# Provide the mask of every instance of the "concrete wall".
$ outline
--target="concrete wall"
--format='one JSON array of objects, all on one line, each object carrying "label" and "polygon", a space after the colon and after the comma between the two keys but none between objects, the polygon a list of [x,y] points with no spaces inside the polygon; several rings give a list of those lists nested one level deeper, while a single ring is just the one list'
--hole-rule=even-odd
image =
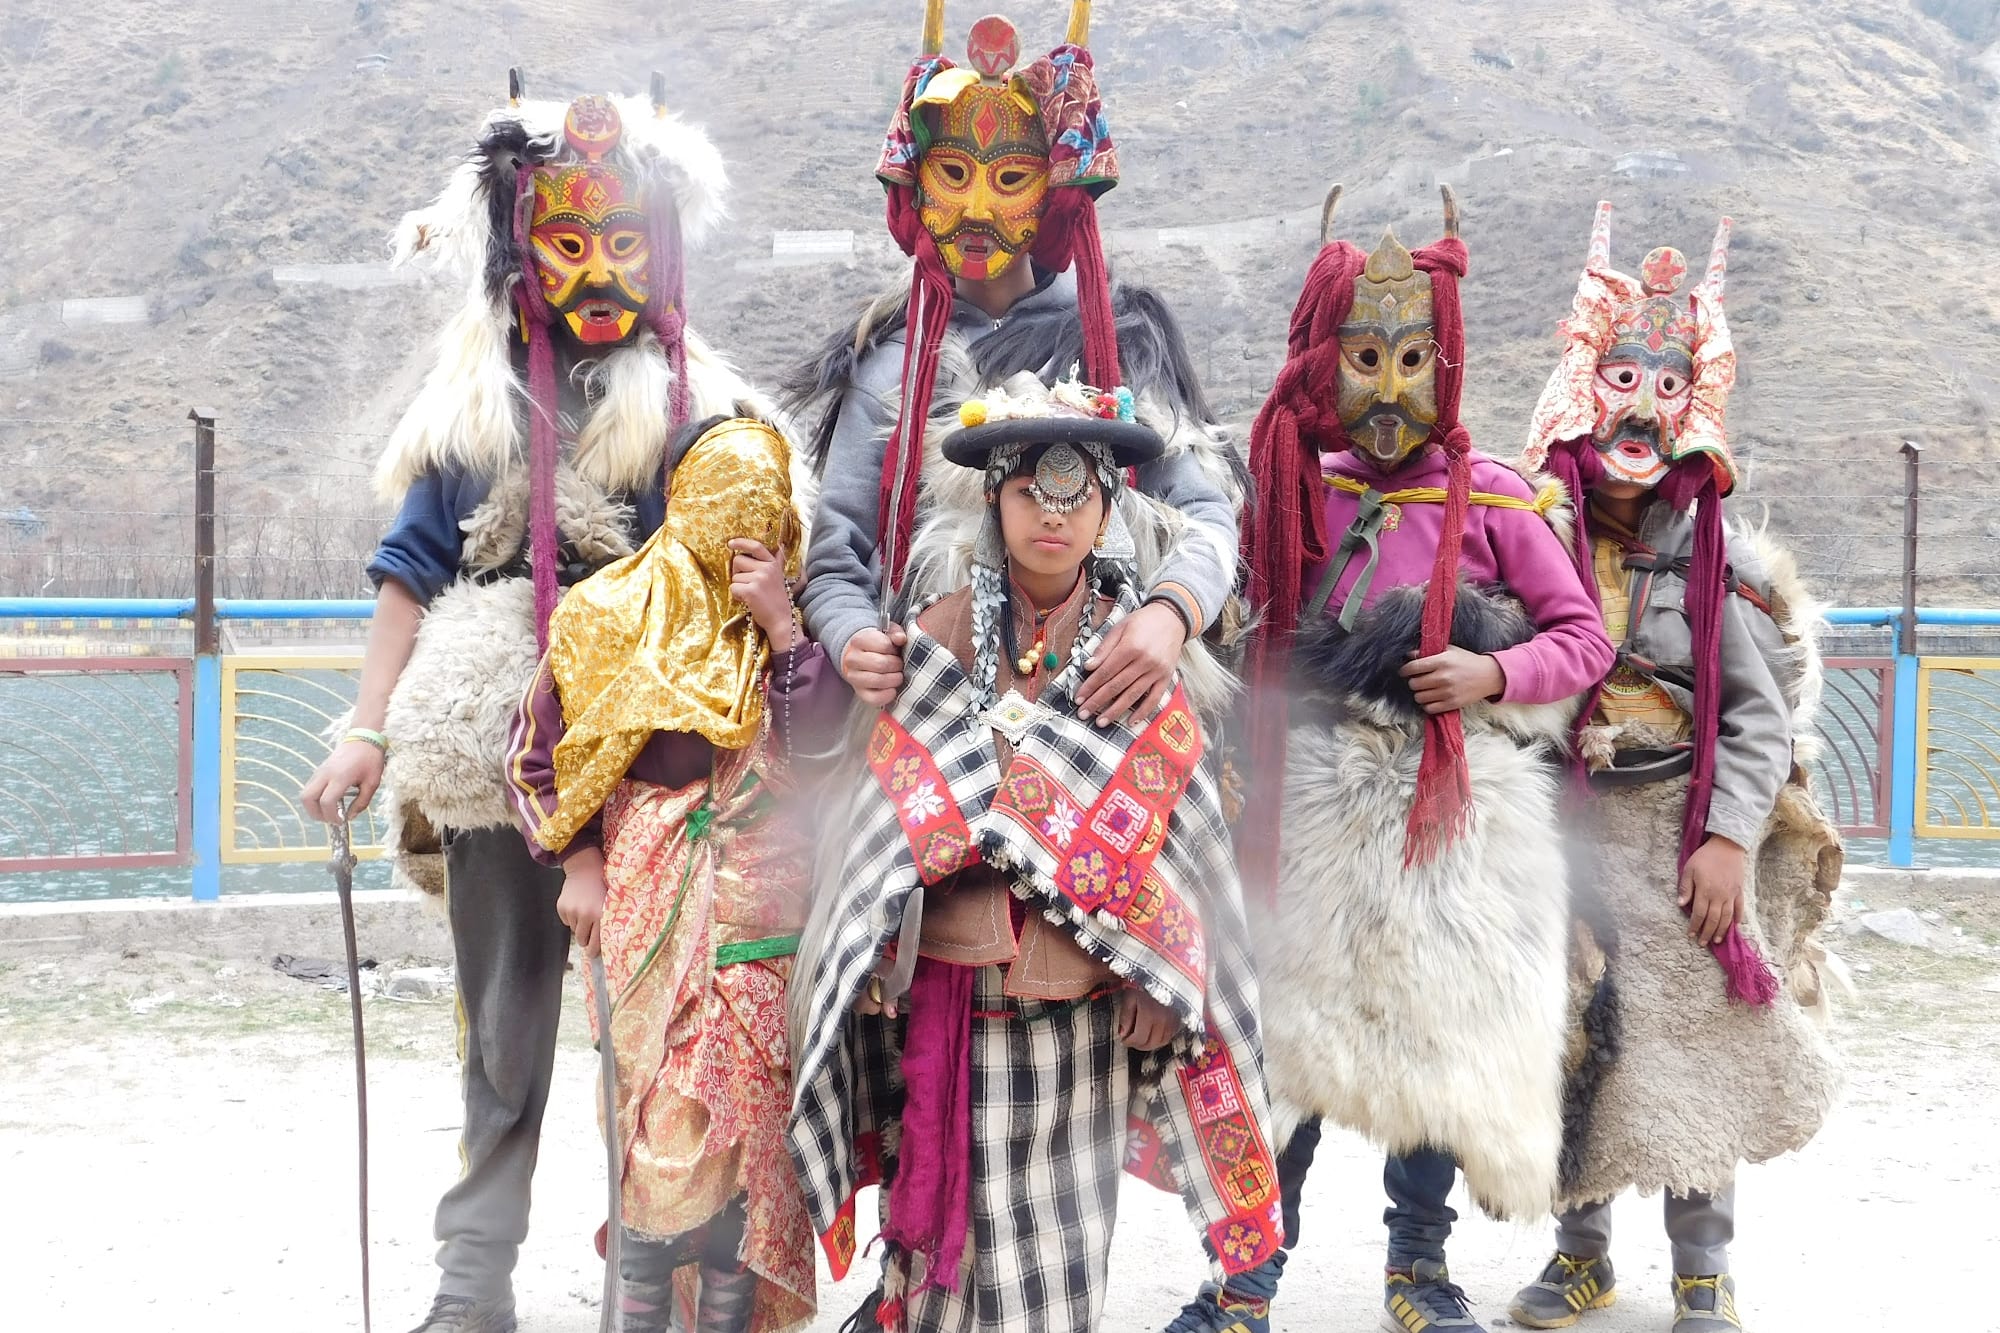
[{"label": "concrete wall", "polygon": [[[216,904],[198,904],[188,900],[115,900],[79,903],[0,904],[0,962],[40,955],[118,952],[128,948],[227,959],[268,960],[279,952],[332,959],[344,956],[337,897],[331,892],[231,896]],[[450,942],[441,901],[407,891],[381,890],[355,893],[357,943],[362,955],[386,962],[405,960],[449,962]]]}]

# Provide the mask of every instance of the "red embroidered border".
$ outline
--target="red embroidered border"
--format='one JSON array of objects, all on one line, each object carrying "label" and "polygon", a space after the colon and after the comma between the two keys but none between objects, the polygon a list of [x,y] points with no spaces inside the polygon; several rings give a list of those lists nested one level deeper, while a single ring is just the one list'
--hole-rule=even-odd
[{"label": "red embroidered border", "polygon": [[1211,1035],[1199,1056],[1178,1070],[1207,1174],[1228,1214],[1209,1228],[1209,1240],[1226,1272],[1242,1272],[1263,1262],[1280,1248],[1284,1240],[1281,1202],[1274,1159],[1249,1108],[1239,1074],[1226,1046]]},{"label": "red embroidered border", "polygon": [[1059,862],[1054,878],[1058,889],[1085,911],[1104,911],[1124,921],[1130,931],[1184,974],[1201,983],[1206,979],[1205,942],[1197,915],[1150,870],[1165,840],[1169,820],[1203,754],[1203,735],[1178,685],[1167,707],[1133,743],[1095,803],[1086,812],[1054,777],[1027,757],[1015,756],[994,797],[994,807],[1008,809]]},{"label": "red embroidered border", "polygon": [[922,882],[932,886],[978,859],[968,825],[931,753],[885,712],[879,716],[867,746],[868,763],[881,789],[890,801],[907,838]]}]

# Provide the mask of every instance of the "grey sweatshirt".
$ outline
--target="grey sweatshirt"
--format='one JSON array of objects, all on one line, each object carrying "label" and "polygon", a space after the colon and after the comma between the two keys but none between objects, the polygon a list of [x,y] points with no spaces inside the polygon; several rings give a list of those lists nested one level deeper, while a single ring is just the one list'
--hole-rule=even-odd
[{"label": "grey sweatshirt", "polygon": [[[1800,655],[1786,644],[1772,617],[1743,597],[1732,593],[1724,598],[1719,662],[1721,691],[1715,777],[1706,832],[1754,848],[1793,765],[1793,740],[1787,688],[1781,676],[1798,672]],[[1650,575],[1631,572],[1632,629],[1622,649],[1686,712],[1692,711],[1692,636],[1684,604],[1685,580],[1678,572],[1664,568]],[[1693,521],[1662,502],[1649,506],[1638,533],[1639,540],[1665,559],[1689,557],[1693,546]],[[1769,600],[1769,579],[1753,546],[1732,530],[1728,542],[1728,558],[1737,579]]]},{"label": "grey sweatshirt", "polygon": [[[877,551],[881,468],[895,423],[906,336],[898,331],[862,357],[842,398],[828,453],[804,574],[800,604],[809,632],[838,664],[855,632],[879,624],[881,568]],[[1177,452],[1138,469],[1138,488],[1215,531],[1228,533],[1233,547],[1237,526],[1234,509],[1190,451]],[[1151,586],[1175,583],[1197,602],[1205,626],[1219,614],[1234,582],[1235,571],[1201,543],[1187,543],[1152,574]],[[962,298],[954,302],[951,330],[973,344],[1017,314],[1063,309],[1076,319],[1077,296],[1074,275],[1064,271],[1021,300],[999,321]],[[970,397],[994,387],[985,383],[950,386],[940,381],[937,398]],[[1144,386],[1135,386],[1145,414]]]}]

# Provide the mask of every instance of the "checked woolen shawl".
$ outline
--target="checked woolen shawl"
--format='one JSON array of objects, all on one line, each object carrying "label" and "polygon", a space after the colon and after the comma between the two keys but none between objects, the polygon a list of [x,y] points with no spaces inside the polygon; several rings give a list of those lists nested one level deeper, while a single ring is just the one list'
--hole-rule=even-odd
[{"label": "checked woolen shawl", "polygon": [[913,626],[905,656],[905,687],[868,738],[867,770],[839,827],[852,828],[848,855],[830,882],[793,980],[796,1094],[789,1136],[811,1213],[836,1275],[844,1274],[855,1250],[854,1193],[878,1179],[879,1137],[899,1084],[892,1044],[880,1022],[851,1011],[878,958],[899,934],[913,894],[982,859],[1011,870],[1017,895],[1071,929],[1086,951],[1176,1011],[1182,1034],[1148,1069],[1153,1087],[1127,1137],[1127,1170],[1177,1192],[1229,1272],[1243,1271],[1271,1256],[1282,1241],[1251,963],[1229,837],[1217,786],[1203,763],[1200,728],[1178,687],[1165,711],[1142,732],[1083,724],[1073,713],[1090,645],[1081,635],[1068,665],[1050,681],[1004,772],[980,693],[950,648]]}]

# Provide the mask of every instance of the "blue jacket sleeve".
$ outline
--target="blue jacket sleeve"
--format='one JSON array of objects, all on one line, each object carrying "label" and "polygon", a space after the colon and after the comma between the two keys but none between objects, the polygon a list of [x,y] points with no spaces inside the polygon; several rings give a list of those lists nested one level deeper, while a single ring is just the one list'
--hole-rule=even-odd
[{"label": "blue jacket sleeve", "polygon": [[395,579],[425,606],[458,576],[463,539],[461,523],[483,499],[487,488],[482,481],[457,472],[426,472],[414,482],[405,496],[397,516],[367,564],[366,572],[377,590],[385,579]]}]

